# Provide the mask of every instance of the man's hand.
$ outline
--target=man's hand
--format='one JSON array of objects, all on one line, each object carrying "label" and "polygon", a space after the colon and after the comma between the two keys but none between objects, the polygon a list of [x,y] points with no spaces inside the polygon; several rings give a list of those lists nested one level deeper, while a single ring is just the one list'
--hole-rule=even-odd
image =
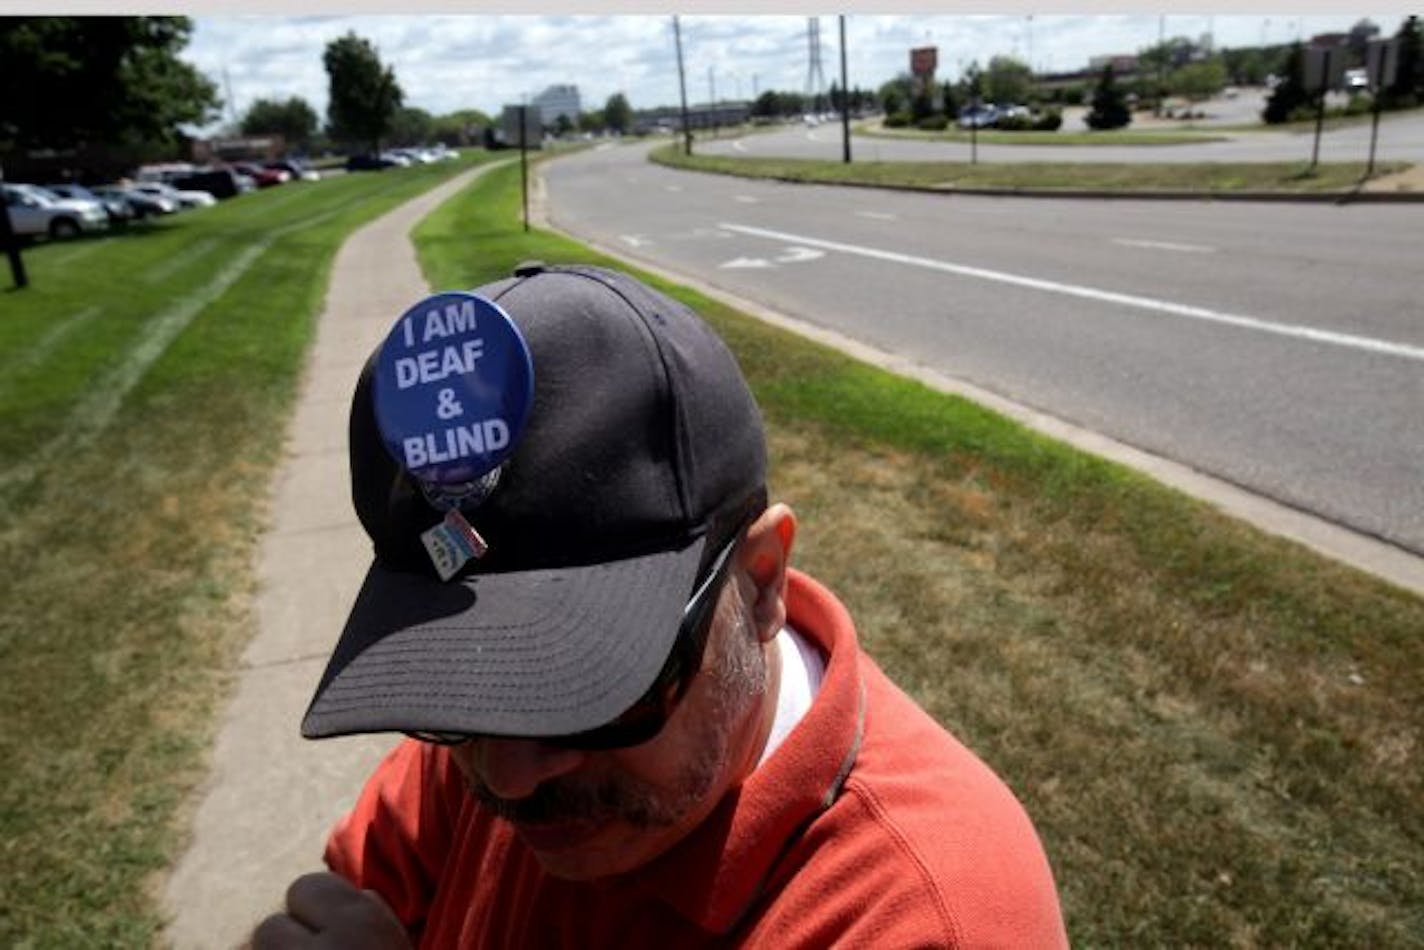
[{"label": "man's hand", "polygon": [[284,950],[288,948],[330,948],[334,950],[407,950],[411,946],[407,933],[393,911],[375,892],[359,890],[342,877],[328,872],[306,874],[293,882],[286,893],[287,912],[268,917],[254,931],[251,941],[252,950]]}]

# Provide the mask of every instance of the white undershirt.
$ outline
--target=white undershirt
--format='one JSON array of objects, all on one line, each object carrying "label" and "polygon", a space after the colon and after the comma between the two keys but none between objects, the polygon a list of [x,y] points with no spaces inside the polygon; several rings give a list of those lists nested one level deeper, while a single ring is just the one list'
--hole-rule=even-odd
[{"label": "white undershirt", "polygon": [[771,730],[759,761],[758,767],[767,760],[810,708],[824,677],[825,661],[819,651],[801,635],[787,625],[777,634],[776,641],[780,656],[781,669],[776,711]]}]

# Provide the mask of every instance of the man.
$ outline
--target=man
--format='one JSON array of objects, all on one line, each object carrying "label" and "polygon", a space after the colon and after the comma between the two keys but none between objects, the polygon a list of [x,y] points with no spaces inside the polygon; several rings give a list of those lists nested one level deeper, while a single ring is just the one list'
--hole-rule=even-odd
[{"label": "man", "polygon": [[1026,814],[991,771],[893,686],[858,646],[850,617],[829,591],[788,565],[798,525],[788,506],[766,503],[764,438],[757,408],[729,351],[688,308],[613,270],[531,264],[471,295],[437,295],[406,312],[363,372],[351,409],[353,501],[377,555],[302,726],[308,738],[381,730],[406,732],[328,840],[326,873],[302,877],[289,889],[287,912],[267,919],[254,934],[255,946],[601,947],[1062,946],[1067,942],[1049,866]]}]

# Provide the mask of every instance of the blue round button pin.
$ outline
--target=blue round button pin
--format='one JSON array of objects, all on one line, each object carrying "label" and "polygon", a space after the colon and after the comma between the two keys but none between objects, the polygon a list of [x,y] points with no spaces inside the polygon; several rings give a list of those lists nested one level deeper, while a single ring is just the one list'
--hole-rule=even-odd
[{"label": "blue round button pin", "polygon": [[419,480],[435,487],[451,487],[473,482],[498,467],[512,452],[524,428],[533,397],[533,365],[528,345],[509,316],[494,302],[470,292],[443,292],[428,297],[408,309],[397,321],[380,347],[372,389],[376,418],[385,446],[399,465]]}]

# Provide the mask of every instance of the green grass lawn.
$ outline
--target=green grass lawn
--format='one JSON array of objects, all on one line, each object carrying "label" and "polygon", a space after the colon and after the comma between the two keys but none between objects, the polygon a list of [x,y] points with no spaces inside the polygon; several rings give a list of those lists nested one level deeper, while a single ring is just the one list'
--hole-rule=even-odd
[{"label": "green grass lawn", "polygon": [[6,581],[0,628],[0,849],[0,946],[90,947],[151,946],[160,924],[155,882],[176,856],[180,808],[194,786],[239,650],[252,631],[253,546],[264,523],[263,505],[335,250],[354,228],[484,157],[481,152],[459,162],[284,185],[106,237],[34,246],[24,252],[31,287],[0,290],[0,570]]},{"label": "green grass lawn", "polygon": [[1226,141],[1226,136],[1203,131],[1168,129],[1160,130],[1050,131],[1003,131],[987,128],[973,133],[955,127],[936,132],[904,128],[899,129],[868,125],[855,128],[856,135],[874,138],[898,138],[929,141],[942,141],[999,145],[1062,145],[1085,146],[1125,145],[1162,146]]},{"label": "green grass lawn", "polygon": [[[796,560],[838,590],[857,616],[865,644],[897,680],[995,766],[1030,808],[1054,865],[1076,944],[1133,946],[1246,944],[1399,947],[1424,944],[1424,606],[1419,599],[1237,524],[1144,478],[1032,434],[998,416],[775,330],[682,288],[649,278],[702,311],[737,352],[769,419],[774,494],[792,501],[803,519]],[[35,247],[27,255],[34,287],[0,294],[0,566],[8,582],[0,634],[4,776],[0,783],[0,946],[150,946],[159,926],[157,881],[176,854],[182,804],[192,791],[242,644],[252,631],[253,546],[264,525],[264,498],[335,247],[356,226],[457,169],[446,164],[281,187],[118,238]],[[430,217],[416,232],[422,266],[436,287],[472,287],[529,258],[599,260],[582,245],[520,225],[517,170],[495,171]]]},{"label": "green grass lawn", "polygon": [[[994,766],[1028,805],[1055,869],[1072,938],[1078,946],[1304,946],[1417,947],[1424,944],[1424,601],[1240,524],[1140,475],[1053,442],[957,397],[946,396],[760,323],[685,288],[642,275],[703,313],[730,342],[770,423],[773,495],[791,501],[803,520],[795,560],[839,591],[857,618],[863,642],[893,677]],[[433,287],[466,288],[505,275],[521,260],[612,262],[552,233],[518,230],[518,178],[512,170],[487,176],[430,216],[415,232],[420,260]]]},{"label": "green grass lawn", "polygon": [[[998,163],[888,161],[843,163],[837,161],[778,158],[758,158],[695,154],[688,156],[672,144],[653,149],[648,155],[652,161],[680,168],[756,178],[951,191],[957,189],[1098,190],[1124,193],[1162,191],[1199,193],[1209,195],[1237,192],[1330,193],[1350,191],[1363,181],[1366,167],[1365,162],[1321,163],[1312,171],[1306,163],[1048,163],[1026,162]],[[1375,163],[1376,178],[1405,169],[1408,163]]]}]

